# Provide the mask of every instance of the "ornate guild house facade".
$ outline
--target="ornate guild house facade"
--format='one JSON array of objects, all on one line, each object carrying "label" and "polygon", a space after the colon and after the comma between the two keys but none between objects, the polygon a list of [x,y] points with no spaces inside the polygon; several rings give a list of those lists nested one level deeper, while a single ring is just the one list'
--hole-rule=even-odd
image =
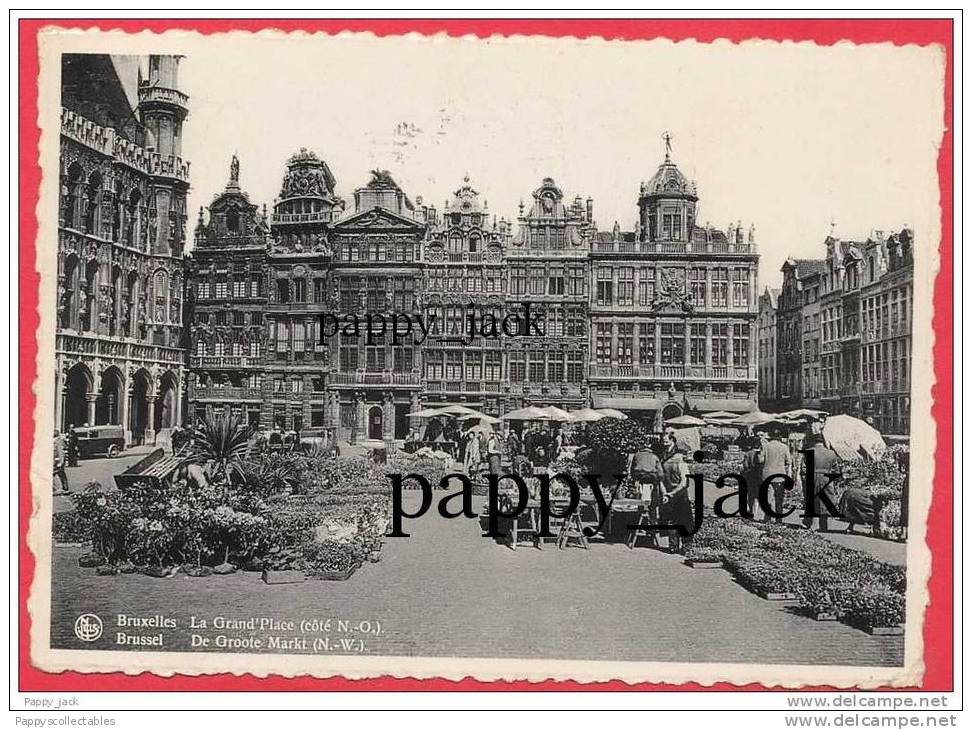
[{"label": "ornate guild house facade", "polygon": [[756,408],[757,392],[756,331],[758,258],[753,227],[747,233],[740,224],[730,225],[725,233],[697,222],[697,187],[674,165],[669,145],[664,162],[639,192],[639,220],[634,232],[622,232],[616,223],[612,232],[599,234],[591,252],[590,328],[592,337],[590,383],[594,408],[608,407],[627,411],[659,428],[663,420],[685,414],[698,415],[713,411],[746,412]]},{"label": "ornate guild house facade", "polygon": [[131,79],[110,55],[63,55],[57,262],[55,427],[110,425],[123,427],[126,444],[152,443],[165,439],[171,428],[181,423],[185,364],[183,309],[186,197],[189,185],[189,165],[181,156],[183,124],[188,112],[188,97],[178,89],[179,56],[149,56],[146,77]]},{"label": "ornate guild house facade", "polygon": [[[697,191],[672,162],[669,149],[664,162],[640,191],[635,232],[597,233],[591,198],[567,197],[551,177],[541,180],[528,207],[521,203],[516,231],[507,220],[495,217],[467,177],[440,211],[411,200],[386,170],[374,170],[349,207],[335,193],[335,179],[325,162],[303,149],[288,160],[280,194],[269,220],[239,187],[239,161],[232,161],[229,182],[199,221],[192,260],[191,415],[198,418],[211,408],[234,411],[255,427],[333,434],[342,440],[403,438],[412,424],[409,412],[456,402],[495,415],[526,405],[615,407],[656,426],[673,415],[728,410],[739,413],[756,408],[756,250],[753,231],[734,224],[726,233],[697,223]],[[368,336],[365,317],[397,313],[422,318],[429,330],[396,340],[390,330]],[[542,317],[542,333],[527,327],[491,335],[480,329],[487,316],[525,315],[528,308]]]}]

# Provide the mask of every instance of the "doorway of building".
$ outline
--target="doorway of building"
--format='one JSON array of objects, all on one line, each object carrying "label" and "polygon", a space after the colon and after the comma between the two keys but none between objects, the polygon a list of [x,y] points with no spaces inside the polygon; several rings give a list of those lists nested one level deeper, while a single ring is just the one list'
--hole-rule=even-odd
[{"label": "doorway of building", "polygon": [[381,406],[375,405],[370,408],[368,414],[368,438],[374,440],[381,440],[383,437],[383,410]]},{"label": "doorway of building", "polygon": [[407,435],[409,426],[408,419],[408,415],[410,408],[409,404],[394,404],[395,413],[394,438],[399,439],[404,439]]},{"label": "doorway of building", "polygon": [[682,408],[678,405],[674,403],[670,403],[664,407],[661,412],[661,421],[658,425],[660,430],[663,429],[667,420],[678,417],[682,415]]}]

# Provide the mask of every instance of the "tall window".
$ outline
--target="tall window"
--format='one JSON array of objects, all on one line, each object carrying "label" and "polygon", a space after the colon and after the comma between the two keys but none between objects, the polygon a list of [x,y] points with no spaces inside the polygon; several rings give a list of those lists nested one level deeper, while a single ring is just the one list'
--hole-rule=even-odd
[{"label": "tall window", "polygon": [[611,361],[612,327],[611,323],[600,322],[596,323],[595,338],[595,361],[599,364],[609,364]]},{"label": "tall window", "polygon": [[698,307],[705,307],[706,279],[706,269],[702,267],[694,267],[690,270],[689,279],[689,295],[693,304]]},{"label": "tall window", "polygon": [[551,264],[548,279],[547,294],[555,296],[563,295],[565,291],[565,281],[563,265],[557,264]]},{"label": "tall window", "polygon": [[692,324],[690,330],[690,363],[693,365],[704,365],[706,360],[706,326],[703,324]]},{"label": "tall window", "polygon": [[548,371],[547,376],[550,383],[559,383],[564,381],[565,370],[564,365],[564,359],[565,355],[563,351],[551,351],[548,355]]},{"label": "tall window", "polygon": [[413,349],[409,347],[395,347],[394,352],[393,367],[395,372],[410,372],[413,367]]},{"label": "tall window", "polygon": [[244,278],[234,277],[233,282],[233,298],[243,298],[247,296],[247,283]]},{"label": "tall window", "polygon": [[617,325],[618,332],[617,341],[616,359],[619,364],[625,365],[629,365],[633,363],[634,340],[634,323],[621,323]]},{"label": "tall window", "polygon": [[372,372],[379,372],[385,370],[385,347],[383,343],[376,345],[366,345],[366,370]]},{"label": "tall window", "polygon": [[655,363],[655,327],[653,323],[641,323],[639,326],[639,362],[643,365],[650,365]]},{"label": "tall window", "polygon": [[512,382],[522,382],[526,380],[526,361],[525,352],[517,350],[509,353],[508,361],[509,379]]},{"label": "tall window", "polygon": [[291,299],[290,294],[291,290],[290,285],[290,281],[286,279],[276,279],[277,295],[277,303],[289,303]]},{"label": "tall window", "polygon": [[639,283],[639,305],[642,307],[647,307],[651,305],[655,297],[655,290],[654,269],[643,268],[640,270]]},{"label": "tall window", "polygon": [[612,280],[613,272],[610,267],[602,266],[597,268],[597,292],[596,290],[597,302],[600,305],[613,305],[613,282]]},{"label": "tall window", "polygon": [[281,321],[276,324],[277,346],[277,353],[286,352],[289,348],[289,322]]},{"label": "tall window", "polygon": [[256,298],[260,296],[260,289],[261,289],[259,276],[251,276],[250,281],[250,297]]},{"label": "tall window", "polygon": [[305,323],[299,322],[294,322],[293,350],[297,353],[303,353],[305,348]]},{"label": "tall window", "polygon": [[414,305],[414,294],[415,280],[411,277],[400,277],[392,280],[391,284],[392,288],[392,307],[393,311],[402,312],[407,312],[412,310]]},{"label": "tall window", "polygon": [[725,268],[717,267],[712,270],[712,290],[711,294],[712,298],[711,306],[715,308],[724,308],[728,306],[728,270]]},{"label": "tall window", "polygon": [[544,382],[546,379],[546,351],[542,349],[533,349],[529,351],[529,382]]},{"label": "tall window", "polygon": [[197,299],[208,299],[210,296],[210,282],[207,280],[200,280],[197,285]]},{"label": "tall window", "polygon": [[733,268],[732,295],[733,299],[732,303],[733,307],[742,308],[747,307],[749,303],[750,292],[749,279],[749,271],[745,268]]},{"label": "tall window", "polygon": [[443,354],[440,352],[430,353],[425,354],[424,359],[425,364],[426,378],[433,380],[440,380],[443,376]]},{"label": "tall window", "polygon": [[715,366],[726,366],[728,363],[728,325],[724,324],[712,324],[712,364]]},{"label": "tall window", "polygon": [[584,368],[582,351],[576,350],[571,350],[567,352],[566,377],[566,381],[572,383],[578,383],[583,380]]},{"label": "tall window", "polygon": [[314,303],[324,303],[327,299],[326,280],[319,277],[314,279]]},{"label": "tall window", "polygon": [[219,276],[216,281],[215,294],[216,298],[221,298],[219,299],[227,298],[228,294],[228,283],[225,276]]},{"label": "tall window", "polygon": [[568,266],[568,272],[567,293],[571,296],[583,296],[585,291],[585,280],[586,278],[583,264],[572,264]]},{"label": "tall window", "polygon": [[685,360],[685,325],[681,323],[663,323],[661,326],[661,364],[684,364]]},{"label": "tall window", "polygon": [[477,381],[482,379],[482,356],[481,351],[467,351],[465,354],[465,379],[471,381]]},{"label": "tall window", "polygon": [[445,376],[447,380],[458,381],[462,379],[462,369],[463,365],[461,352],[450,351],[446,353],[446,365]]},{"label": "tall window", "polygon": [[542,265],[530,266],[529,281],[529,292],[533,295],[542,295],[546,293],[546,284],[544,267]]},{"label": "tall window", "polygon": [[568,336],[584,336],[587,331],[587,322],[589,321],[584,315],[583,309],[576,307],[568,307],[566,311],[566,317],[565,334]]},{"label": "tall window", "polygon": [[634,271],[633,267],[623,266],[618,269],[618,304],[624,306],[631,306],[634,302]]},{"label": "tall window", "polygon": [[485,356],[485,367],[484,376],[486,380],[496,381],[501,379],[501,352],[497,351],[486,351]]},{"label": "tall window", "polygon": [[516,295],[527,294],[527,270],[525,266],[515,266],[511,268],[511,294]]},{"label": "tall window", "polygon": [[667,213],[663,215],[663,240],[676,241],[682,239],[681,232],[681,215],[678,213]]},{"label": "tall window", "polygon": [[545,311],[546,335],[559,337],[564,335],[564,311],[562,307],[558,306],[554,306]]}]

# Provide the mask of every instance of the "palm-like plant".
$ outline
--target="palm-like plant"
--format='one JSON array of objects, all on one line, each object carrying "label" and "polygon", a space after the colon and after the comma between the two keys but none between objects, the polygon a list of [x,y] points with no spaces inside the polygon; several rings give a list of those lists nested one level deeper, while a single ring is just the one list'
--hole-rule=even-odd
[{"label": "palm-like plant", "polygon": [[193,444],[193,455],[194,459],[205,463],[211,479],[215,482],[226,485],[243,483],[245,476],[245,458],[249,449],[250,429],[244,424],[239,416],[221,413],[206,416],[195,430]]}]

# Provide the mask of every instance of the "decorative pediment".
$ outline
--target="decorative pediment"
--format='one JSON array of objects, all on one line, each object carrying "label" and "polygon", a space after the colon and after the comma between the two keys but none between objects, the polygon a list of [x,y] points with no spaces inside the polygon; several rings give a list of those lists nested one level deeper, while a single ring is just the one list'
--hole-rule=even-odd
[{"label": "decorative pediment", "polygon": [[417,232],[423,230],[424,226],[419,222],[380,207],[376,207],[354,215],[334,225],[334,229],[343,232],[358,230],[410,229]]}]

